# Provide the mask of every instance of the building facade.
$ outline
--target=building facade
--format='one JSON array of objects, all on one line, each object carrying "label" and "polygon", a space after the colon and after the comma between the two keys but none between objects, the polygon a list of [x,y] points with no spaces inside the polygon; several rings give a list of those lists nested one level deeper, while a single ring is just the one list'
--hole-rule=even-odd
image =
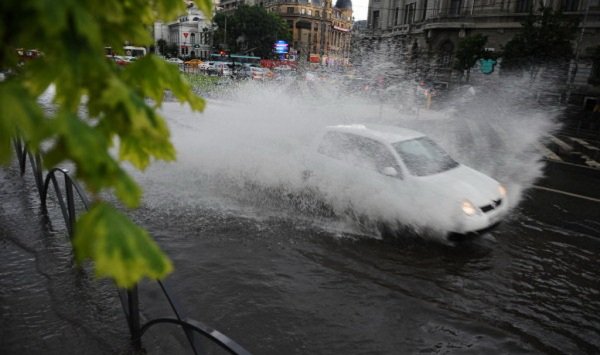
[{"label": "building facade", "polygon": [[[155,22],[153,31],[155,47],[158,48],[157,42],[162,39],[166,41],[168,45],[176,45],[178,49],[178,57],[209,58],[212,42],[212,24],[196,6],[192,1],[188,5],[186,13],[182,15],[176,20],[168,23],[162,22]],[[158,53],[164,56],[165,53]]]},{"label": "building facade", "polygon": [[[453,73],[452,67],[455,50],[460,39],[470,35],[481,34],[488,37],[487,47],[488,51],[499,51],[519,30],[523,21],[531,9],[536,10],[540,4],[533,0],[369,0],[367,28],[361,32],[359,40],[365,43],[377,43],[387,48],[387,52],[406,62],[424,61],[431,72],[427,74],[451,82]],[[569,16],[579,16],[581,20],[580,27],[574,47],[576,51],[576,61],[569,72],[576,74],[570,81],[583,86],[589,86],[590,79],[600,70],[600,62],[587,54],[590,48],[600,45],[600,0],[544,0],[544,4],[562,12]]]},{"label": "building facade", "polygon": [[338,0],[333,7],[331,0],[222,0],[219,5],[218,11],[226,13],[234,11],[239,5],[255,5],[264,7],[269,11],[277,14],[287,21],[291,31],[292,41],[290,45],[290,55],[300,60],[327,65],[336,65],[348,63],[350,51],[350,38],[352,23],[352,7],[351,0]]}]

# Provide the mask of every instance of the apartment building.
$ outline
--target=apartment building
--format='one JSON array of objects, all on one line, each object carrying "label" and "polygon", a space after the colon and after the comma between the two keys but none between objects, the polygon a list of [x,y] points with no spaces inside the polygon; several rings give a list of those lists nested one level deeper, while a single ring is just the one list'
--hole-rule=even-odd
[{"label": "apartment building", "polygon": [[[540,3],[533,0],[369,0],[367,27],[358,38],[364,44],[376,43],[387,48],[386,53],[405,61],[425,61],[428,67],[433,69],[433,75],[446,80],[452,80],[452,62],[458,41],[468,35],[481,34],[488,37],[487,48],[491,51],[499,51],[519,30],[523,21],[531,9],[536,10]],[[550,6],[555,10],[560,10],[568,16],[578,16],[580,20],[580,29],[573,47],[576,48],[576,62],[572,63],[570,73],[575,73],[575,77],[569,80],[580,86],[587,86],[590,90],[596,75],[600,80],[600,61],[591,55],[588,49],[600,45],[600,0],[542,0],[545,6]]]}]

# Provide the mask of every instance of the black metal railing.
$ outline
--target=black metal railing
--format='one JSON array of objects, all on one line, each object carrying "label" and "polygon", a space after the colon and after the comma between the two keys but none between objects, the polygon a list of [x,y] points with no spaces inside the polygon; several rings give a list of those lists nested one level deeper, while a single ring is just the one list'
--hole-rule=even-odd
[{"label": "black metal railing", "polygon": [[[185,317],[163,281],[156,280],[175,317],[166,317],[151,319],[142,325],[140,317],[138,290],[137,284],[129,289],[118,288],[118,294],[129,328],[132,344],[136,350],[142,350],[142,338],[147,330],[157,325],[169,324],[179,326],[183,329],[194,354],[201,354],[203,348],[198,334],[209,340],[231,354],[242,355],[249,355],[250,353],[234,341],[222,333],[198,321]],[[25,174],[28,157],[41,203],[42,213],[47,214],[48,193],[51,185],[53,187],[70,239],[73,239],[76,218],[75,192],[86,210],[90,204],[85,192],[77,182],[71,176],[68,170],[60,168],[54,168],[48,171],[45,178],[40,153],[33,154],[28,151],[27,145],[20,140],[14,140],[14,146],[18,159],[21,177]],[[57,175],[62,175],[64,183],[64,191],[61,187]]]}]

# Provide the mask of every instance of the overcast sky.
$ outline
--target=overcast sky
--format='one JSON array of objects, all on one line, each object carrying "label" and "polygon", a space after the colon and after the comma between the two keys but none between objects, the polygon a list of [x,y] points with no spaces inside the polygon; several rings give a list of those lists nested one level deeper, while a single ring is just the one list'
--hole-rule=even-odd
[{"label": "overcast sky", "polygon": [[[352,4],[353,14],[355,21],[364,20],[368,19],[367,18],[368,6],[369,0],[352,0]],[[335,4],[335,0],[333,3]]]}]

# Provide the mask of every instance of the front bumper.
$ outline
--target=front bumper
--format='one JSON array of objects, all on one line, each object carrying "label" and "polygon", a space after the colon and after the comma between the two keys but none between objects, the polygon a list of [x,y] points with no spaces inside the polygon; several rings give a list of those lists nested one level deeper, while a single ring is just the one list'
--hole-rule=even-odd
[{"label": "front bumper", "polygon": [[449,234],[451,235],[480,235],[490,231],[498,226],[508,213],[509,209],[508,203],[505,198],[500,204],[492,210],[487,210],[484,212],[480,209],[476,215],[470,216],[463,215],[456,229]]}]

